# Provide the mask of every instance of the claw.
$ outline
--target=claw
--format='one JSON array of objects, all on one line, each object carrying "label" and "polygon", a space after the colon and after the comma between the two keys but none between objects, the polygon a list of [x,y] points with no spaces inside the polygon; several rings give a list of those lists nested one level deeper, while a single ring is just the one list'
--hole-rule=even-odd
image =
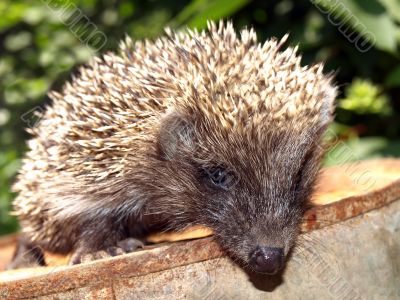
[{"label": "claw", "polygon": [[143,242],[137,239],[131,238],[127,238],[127,239],[120,241],[117,243],[118,247],[119,247],[127,253],[133,252],[139,248],[143,248],[144,246]]},{"label": "claw", "polygon": [[139,248],[143,248],[144,244],[139,240],[132,238],[127,238],[127,239],[117,242],[117,246],[113,246],[100,250],[94,250],[88,249],[83,247],[75,251],[73,255],[70,260],[70,264],[72,265],[91,262],[95,260],[107,258],[116,256],[121,255],[135,251]]},{"label": "claw", "polygon": [[107,250],[108,253],[112,256],[116,256],[121,255],[127,253],[124,250],[118,247],[114,246],[115,247],[109,247]]}]

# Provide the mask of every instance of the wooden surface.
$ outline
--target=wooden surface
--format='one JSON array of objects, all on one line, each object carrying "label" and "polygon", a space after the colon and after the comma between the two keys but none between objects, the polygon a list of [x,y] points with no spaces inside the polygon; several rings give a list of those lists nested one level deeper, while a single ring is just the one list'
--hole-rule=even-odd
[{"label": "wooden surface", "polygon": [[[49,267],[9,271],[0,273],[0,291],[10,291],[11,287],[18,288],[23,295],[23,291],[35,291],[38,296],[45,287],[50,294],[52,280],[59,282],[61,279],[64,285],[53,285],[54,293],[59,291],[87,286],[95,275],[109,279],[109,274],[121,276],[139,276],[207,260],[214,259],[225,255],[211,238],[206,238],[192,241],[163,244],[155,248],[113,258],[76,266],[60,266],[66,264],[67,258],[46,254],[46,258],[51,262]],[[306,232],[344,221],[387,205],[400,198],[400,160],[388,159],[363,162],[352,166],[342,166],[325,169],[321,172],[318,182],[318,188],[312,198],[316,206],[307,212],[302,229]],[[197,228],[181,233],[158,234],[148,238],[155,242],[175,241],[203,237],[212,234],[210,230],[202,228]],[[0,269],[10,259],[14,246],[15,237],[11,237],[0,239]],[[127,262],[134,260],[134,265]]]}]

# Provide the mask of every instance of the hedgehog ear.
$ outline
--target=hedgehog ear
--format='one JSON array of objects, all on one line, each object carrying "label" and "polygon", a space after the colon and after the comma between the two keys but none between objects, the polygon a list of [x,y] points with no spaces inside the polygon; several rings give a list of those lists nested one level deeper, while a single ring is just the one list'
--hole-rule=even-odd
[{"label": "hedgehog ear", "polygon": [[161,121],[159,134],[158,139],[158,151],[162,159],[167,160],[171,160],[182,147],[189,148],[193,147],[193,127],[191,123],[185,118],[180,114],[176,112],[172,112],[167,114]]}]

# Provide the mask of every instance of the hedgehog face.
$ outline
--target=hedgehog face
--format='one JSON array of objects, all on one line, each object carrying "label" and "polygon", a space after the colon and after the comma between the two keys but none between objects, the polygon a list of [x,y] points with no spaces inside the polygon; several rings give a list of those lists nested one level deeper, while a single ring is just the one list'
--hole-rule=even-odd
[{"label": "hedgehog face", "polygon": [[[183,38],[173,35],[174,44],[171,55],[177,58],[172,66],[164,61],[160,65],[168,64],[168,68],[163,69],[163,74],[171,74],[167,81],[172,95],[165,97],[169,102],[164,106],[172,111],[161,122],[158,144],[159,155],[164,162],[159,169],[166,169],[162,185],[163,193],[173,200],[170,206],[175,209],[170,218],[179,223],[199,223],[212,227],[219,242],[235,258],[259,272],[274,273],[282,267],[285,257],[295,242],[300,222],[319,167],[322,151],[319,147],[322,133],[332,118],[336,88],[331,84],[332,78],[323,74],[321,64],[305,67],[301,66],[301,58],[292,47],[279,51],[286,38],[279,41],[273,39],[261,45],[257,44],[254,32],[243,31],[239,38],[231,26],[216,28],[211,24],[211,35],[193,33],[189,38]],[[173,224],[174,229],[180,224]]]},{"label": "hedgehog face", "polygon": [[209,119],[205,121],[200,116],[185,122],[179,117],[173,115],[168,117],[160,137],[162,153],[169,164],[177,167],[170,178],[174,183],[174,189],[181,193],[173,195],[194,214],[193,223],[199,223],[210,227],[214,230],[216,239],[234,258],[256,271],[266,273],[274,273],[283,267],[285,258],[295,241],[298,234],[298,230],[317,171],[322,150],[316,146],[321,134],[315,131],[302,134],[293,134],[293,130],[275,129],[265,130],[262,135],[254,135],[253,130],[239,130],[235,128],[225,128]]}]

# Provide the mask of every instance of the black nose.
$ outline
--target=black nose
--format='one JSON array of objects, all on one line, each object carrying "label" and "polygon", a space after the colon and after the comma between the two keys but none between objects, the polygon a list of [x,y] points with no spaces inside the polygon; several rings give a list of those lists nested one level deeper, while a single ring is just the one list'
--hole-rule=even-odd
[{"label": "black nose", "polygon": [[253,253],[250,258],[249,262],[251,267],[257,272],[269,274],[274,274],[278,272],[283,266],[284,262],[284,256],[282,248],[268,247],[262,247],[258,246]]}]

